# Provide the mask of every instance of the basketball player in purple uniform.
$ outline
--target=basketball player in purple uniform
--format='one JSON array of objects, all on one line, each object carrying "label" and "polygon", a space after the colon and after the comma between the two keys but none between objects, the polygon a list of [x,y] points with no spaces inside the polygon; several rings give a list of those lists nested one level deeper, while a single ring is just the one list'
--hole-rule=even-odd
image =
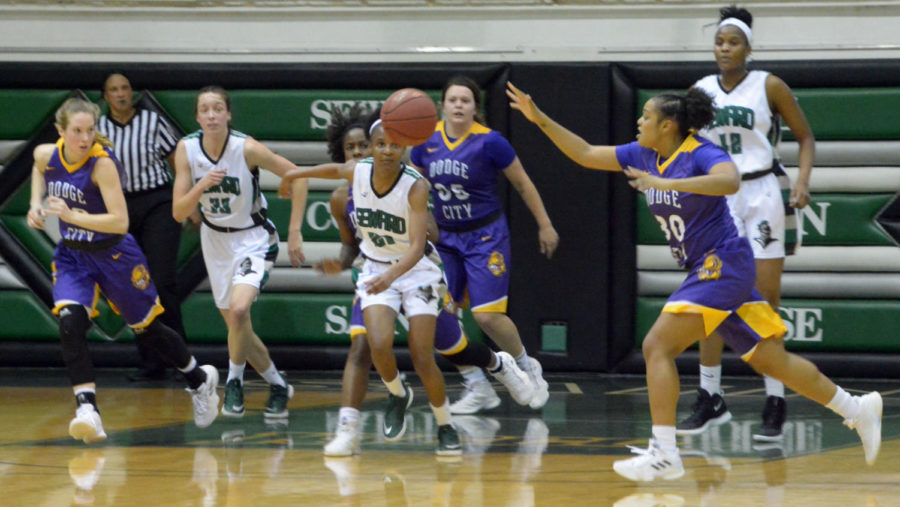
[{"label": "basketball player in purple uniform", "polygon": [[[533,382],[535,394],[529,404],[534,410],[543,407],[549,396],[548,383],[543,379],[541,364],[526,353],[515,325],[507,315],[510,251],[509,229],[497,193],[498,178],[502,173],[520,194],[538,223],[540,252],[551,258],[559,239],[536,189],[508,141],[498,133],[485,126],[479,116],[481,91],[474,81],[464,76],[450,78],[444,87],[441,98],[443,117],[431,139],[411,150],[410,161],[430,182],[435,218],[441,233],[437,247],[444,265],[450,295],[456,304],[465,303],[467,293],[469,306],[478,325],[502,349],[511,354]],[[479,367],[461,370],[468,393],[450,407],[453,413],[468,414],[495,407],[501,402]]]},{"label": "basketball player in purple uniform", "polygon": [[859,432],[868,465],[875,462],[880,447],[882,402],[879,392],[853,397],[822,374],[810,361],[788,352],[776,342],[787,331],[781,319],[755,288],[754,254],[748,240],[739,236],[723,196],[739,190],[740,174],[728,155],[721,148],[694,134],[714,120],[715,112],[711,96],[694,87],[684,95],[662,94],[648,100],[638,121],[637,141],[621,146],[592,146],[539,111],[530,96],[509,83],[507,92],[512,108],[520,111],[544,132],[565,155],[588,168],[609,171],[624,171],[633,187],[645,194],[651,211],[665,233],[675,259],[690,272],[681,286],[672,294],[642,344],[653,428],[648,450],[635,450],[640,456],[614,462],[614,471],[636,482],[679,478],[685,473],[676,443],[676,407],[679,394],[679,379],[674,359],[689,346],[715,331],[758,372],[776,378],[795,391],[827,407],[845,418],[845,424]]},{"label": "basketball player in purple uniform", "polygon": [[[28,226],[43,230],[47,214],[58,216],[61,240],[56,248],[53,261],[53,313],[59,316],[62,352],[77,403],[76,417],[70,422],[69,433],[73,438],[91,443],[106,439],[97,406],[95,378],[86,339],[91,317],[96,316],[97,296],[102,293],[137,335],[142,335],[161,357],[184,374],[193,403],[195,424],[199,427],[208,427],[216,417],[218,372],[210,365],[198,367],[179,335],[156,318],[164,311],[149,275],[146,258],[128,231],[128,218],[125,200],[120,181],[120,169],[107,138],[94,131],[100,113],[98,105],[72,97],[56,111],[56,126],[61,138],[54,144],[43,144],[35,147]],[[43,208],[43,197],[48,194],[48,208]]]}]

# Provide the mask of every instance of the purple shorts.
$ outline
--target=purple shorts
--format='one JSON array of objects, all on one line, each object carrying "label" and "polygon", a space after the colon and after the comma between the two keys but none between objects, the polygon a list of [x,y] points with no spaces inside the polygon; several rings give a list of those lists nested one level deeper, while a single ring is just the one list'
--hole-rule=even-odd
[{"label": "purple shorts", "polygon": [[[444,355],[451,355],[459,352],[465,348],[468,342],[464,332],[458,319],[454,314],[449,312],[442,308],[437,317],[434,346],[435,350]],[[350,329],[351,340],[366,332],[364,321],[359,298],[354,298],[354,303],[351,313]]]},{"label": "purple shorts", "polygon": [[130,327],[139,328],[149,325],[155,317],[163,312],[155,287],[149,275],[145,256],[132,236],[128,233],[117,245],[100,251],[83,251],[69,248],[60,243],[56,247],[53,264],[53,283],[54,315],[63,307],[70,304],[79,304],[88,308],[92,317],[97,316],[96,305],[100,293],[106,297],[115,311],[121,314]]},{"label": "purple shorts", "polygon": [[455,302],[461,304],[465,302],[467,290],[469,307],[472,312],[506,312],[510,279],[509,269],[510,255],[510,246],[509,231],[505,217],[501,217],[492,223],[473,231],[461,232],[440,231],[440,242],[436,245],[442,261],[450,295]]},{"label": "purple shorts", "polygon": [[787,331],[781,319],[755,288],[756,273],[753,252],[746,238],[734,238],[712,251],[707,253],[693,265],[688,276],[679,288],[672,294],[663,308],[663,312],[676,313],[697,313],[703,316],[706,336],[716,331],[731,348],[740,354],[744,360],[748,360],[753,349],[762,339],[780,337]]}]

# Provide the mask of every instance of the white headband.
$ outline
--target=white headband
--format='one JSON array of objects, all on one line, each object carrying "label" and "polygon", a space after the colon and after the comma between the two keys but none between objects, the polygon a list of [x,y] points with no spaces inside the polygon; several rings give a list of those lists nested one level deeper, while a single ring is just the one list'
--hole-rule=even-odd
[{"label": "white headband", "polygon": [[718,25],[717,29],[720,29],[724,26],[730,25],[739,28],[744,34],[746,38],[749,45],[752,41],[752,31],[750,27],[744,22],[737,18],[731,17],[723,20]]},{"label": "white headband", "polygon": [[377,127],[381,125],[382,121],[379,117],[370,127],[369,130],[369,137],[371,137],[374,131]]}]

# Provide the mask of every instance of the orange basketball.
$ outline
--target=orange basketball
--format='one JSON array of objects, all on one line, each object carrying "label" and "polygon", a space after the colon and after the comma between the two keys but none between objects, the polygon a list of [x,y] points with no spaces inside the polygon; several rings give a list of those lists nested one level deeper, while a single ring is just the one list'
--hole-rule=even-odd
[{"label": "orange basketball", "polygon": [[410,146],[418,145],[426,141],[433,134],[437,120],[437,111],[433,100],[421,90],[413,88],[404,88],[393,93],[383,104],[380,115],[383,128],[393,142],[401,145]]}]

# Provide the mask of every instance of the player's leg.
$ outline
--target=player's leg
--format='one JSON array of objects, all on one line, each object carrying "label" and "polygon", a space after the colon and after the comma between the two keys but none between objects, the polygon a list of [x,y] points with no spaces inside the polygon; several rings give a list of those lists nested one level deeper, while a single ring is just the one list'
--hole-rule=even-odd
[{"label": "player's leg", "polygon": [[621,475],[634,481],[650,481],[656,478],[673,479],[680,477],[685,473],[677,447],[675,422],[680,383],[675,358],[691,345],[706,334],[702,315],[695,313],[670,313],[663,311],[644,339],[642,349],[645,361],[647,384],[651,413],[653,437],[647,450],[637,457],[616,461],[613,469]]},{"label": "player's leg", "polygon": [[[871,465],[875,462],[880,448],[881,435],[882,399],[879,393],[874,391],[862,396],[852,396],[821,373],[813,363],[797,355],[787,352],[781,344],[770,339],[763,339],[757,345],[741,356],[756,370],[779,380],[796,392],[830,409],[844,418],[846,426],[857,430],[863,445],[866,462]],[[760,332],[757,324],[761,319],[755,317],[735,323],[734,318],[728,323],[739,331],[750,330],[747,334],[773,336],[766,331]],[[778,318],[767,304],[764,309],[769,312],[774,320]]]},{"label": "player's leg", "polygon": [[283,418],[288,416],[287,402],[293,395],[293,387],[289,385],[278,371],[265,345],[253,330],[251,318],[251,307],[259,292],[256,286],[245,283],[235,283],[232,290],[228,312],[228,336],[230,363],[241,364],[243,359],[251,365],[270,386],[270,391],[265,410],[264,416],[269,419]]},{"label": "player's leg", "polygon": [[351,345],[342,375],[342,385],[341,404],[335,436],[324,448],[324,455],[329,456],[347,456],[360,453],[359,443],[361,435],[360,412],[361,405],[367,391],[369,374],[372,364],[371,354],[368,344],[359,301],[355,298],[351,316]]},{"label": "player's leg", "polygon": [[726,405],[721,388],[721,375],[722,369],[721,362],[724,344],[721,337],[715,332],[699,342],[700,368],[700,384],[695,401],[691,408],[691,414],[677,425],[677,435],[694,435],[704,432],[710,427],[728,422],[733,417]]},{"label": "player's leg", "polygon": [[394,328],[398,312],[392,307],[395,303],[399,308],[399,297],[389,303],[383,300],[388,296],[382,293],[374,296],[383,296],[379,298],[373,297],[372,304],[367,305],[364,299],[363,304],[363,314],[372,361],[383,382],[390,392],[387,402],[384,418],[383,432],[386,440],[395,440],[402,437],[406,429],[405,412],[412,402],[413,392],[409,387],[400,377],[393,351]]},{"label": "player's leg", "polygon": [[73,438],[89,443],[104,440],[106,435],[102,425],[96,398],[96,387],[93,367],[86,339],[86,335],[92,324],[87,309],[93,310],[96,302],[96,284],[89,254],[64,248],[57,248],[52,266],[54,282],[53,288],[54,312],[59,317],[59,332],[62,355],[73,390],[76,403],[76,413],[69,426],[69,433]]},{"label": "player's leg", "polygon": [[195,424],[200,427],[209,426],[215,418],[219,399],[215,391],[219,373],[210,365],[199,366],[188,350],[181,336],[160,321],[159,317],[164,311],[146,265],[146,259],[131,235],[127,237],[109,251],[96,253],[94,260],[99,269],[97,277],[100,288],[115,308],[139,337],[167,364],[180,370],[184,375],[193,402]]},{"label": "player's leg", "polygon": [[[766,391],[766,400],[762,416],[762,424],[759,430],[753,434],[753,439],[760,441],[779,441],[783,436],[783,425],[786,420],[787,409],[785,400],[784,383],[768,375],[764,375],[764,380]],[[784,257],[767,259],[756,259],[757,276],[756,287],[762,296],[772,307],[777,313],[780,303],[781,283],[784,261]],[[782,338],[777,338],[772,341],[778,346],[784,349],[784,342]]]},{"label": "player's leg", "polygon": [[534,386],[534,394],[529,404],[532,409],[539,409],[545,405],[549,397],[549,386],[542,374],[542,368],[537,359],[528,356],[516,326],[506,313],[510,278],[509,268],[510,250],[509,232],[505,220],[499,220],[477,231],[466,233],[469,242],[464,264],[467,275],[470,305],[473,316],[481,329],[503,350],[511,355],[522,370],[528,374]]},{"label": "player's leg", "polygon": [[[486,344],[469,341],[456,315],[448,311],[446,305],[438,315],[435,333],[435,349],[448,360],[456,365],[464,375],[468,370],[475,369],[483,374],[482,369],[486,369],[505,386],[518,404],[527,406],[533,395],[533,386],[528,376],[515,363],[514,359],[506,352],[495,353]],[[458,401],[450,405],[451,414],[475,413],[483,408],[487,409],[494,408],[501,402],[490,383],[485,377],[483,382],[472,384],[466,383],[467,393]],[[488,389],[480,390],[480,385],[486,385]]]}]

